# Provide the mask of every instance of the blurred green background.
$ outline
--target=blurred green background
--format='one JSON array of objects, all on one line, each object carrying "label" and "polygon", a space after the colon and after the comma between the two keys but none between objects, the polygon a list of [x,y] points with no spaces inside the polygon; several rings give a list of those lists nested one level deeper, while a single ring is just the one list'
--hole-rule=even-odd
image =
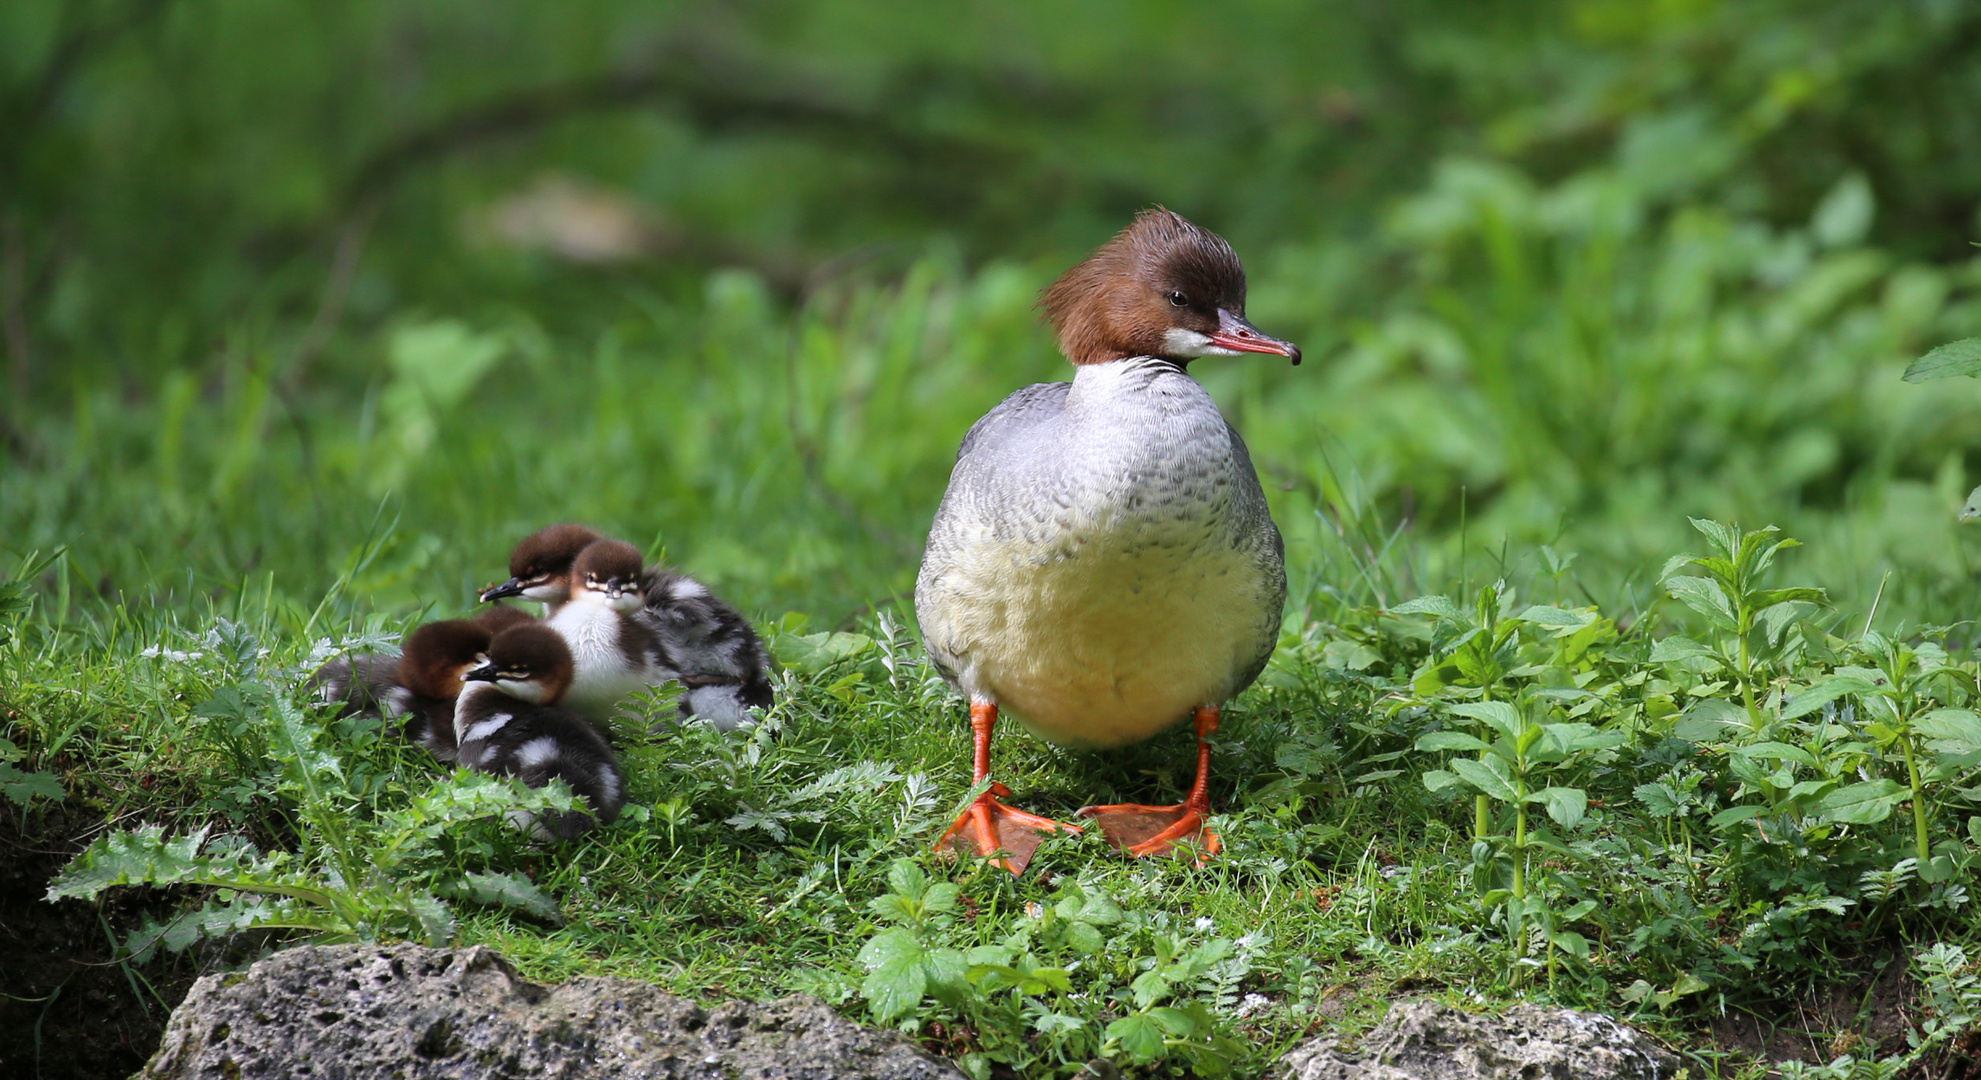
[{"label": "blurred green background", "polygon": [[761,615],[797,608],[834,622],[904,594],[956,445],[970,422],[1018,384],[1066,375],[1031,307],[1038,288],[1146,205],[1163,203],[1226,235],[1248,263],[1254,321],[1305,346],[1309,364],[1208,360],[1195,368],[1251,442],[1293,556],[1297,605],[1393,600],[1573,552],[1582,589],[1607,604],[1648,605],[1662,556],[1690,546],[1687,513],[1782,527],[1811,544],[1798,563],[1849,611],[1937,622],[1974,614],[1976,545],[1952,517],[1981,468],[1981,401],[1968,381],[1902,384],[1904,364],[1938,342],[1981,332],[1981,6],[1945,0],[1524,0],[1506,3],[744,3],[20,0],[0,6],[0,323],[8,366],[0,470],[0,545],[15,555],[69,545],[50,582],[58,613],[120,598],[184,610],[252,592],[363,613],[461,608],[521,533],[553,519],[587,519],[669,555]]}]

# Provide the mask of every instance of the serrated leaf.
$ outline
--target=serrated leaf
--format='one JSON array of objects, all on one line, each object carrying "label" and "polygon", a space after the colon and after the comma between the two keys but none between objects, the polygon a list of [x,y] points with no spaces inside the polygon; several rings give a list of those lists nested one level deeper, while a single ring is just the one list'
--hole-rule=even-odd
[{"label": "serrated leaf", "polygon": [[1688,518],[1689,523],[1699,532],[1706,537],[1723,553],[1730,555],[1738,550],[1740,539],[1738,531],[1732,526],[1708,519]]},{"label": "serrated leaf", "polygon": [[1640,785],[1633,789],[1633,793],[1647,808],[1654,817],[1666,817],[1675,816],[1683,810],[1685,801],[1676,789],[1663,782],[1652,782]]},{"label": "serrated leaf", "polygon": [[1579,612],[1546,605],[1532,605],[1518,614],[1516,619],[1536,625],[1560,629],[1580,629],[1595,621],[1597,617],[1594,613],[1585,611]]},{"label": "serrated leaf", "polygon": [[1981,377],[1981,337],[1963,339],[1936,347],[1908,367],[1903,376],[1903,381],[1916,382],[1952,376]]},{"label": "serrated leaf", "polygon": [[903,858],[894,860],[889,867],[887,876],[891,891],[912,900],[920,900],[928,884],[927,875],[915,861]]},{"label": "serrated leaf", "polygon": [[1463,622],[1464,618],[1456,604],[1447,597],[1440,595],[1433,595],[1416,598],[1387,610],[1390,615],[1408,615],[1425,614],[1455,622]]},{"label": "serrated leaf", "polygon": [[53,801],[62,801],[67,795],[55,776],[47,772],[24,772],[12,765],[0,761],[0,792],[16,805],[25,806],[35,797],[47,798]]},{"label": "serrated leaf", "polygon": [[1146,1013],[1135,1013],[1110,1023],[1104,1033],[1107,1038],[1118,1042],[1122,1050],[1138,1061],[1154,1061],[1164,1056],[1165,1041],[1161,1025]]},{"label": "serrated leaf", "polygon": [[926,987],[924,992],[950,1004],[960,1004],[968,995],[968,964],[960,950],[950,949],[935,949],[928,952],[922,963]]},{"label": "serrated leaf", "polygon": [[521,874],[469,872],[462,879],[459,891],[461,898],[485,905],[517,909],[546,920],[559,920],[558,906],[553,898]]},{"label": "serrated leaf", "polygon": [[1506,766],[1495,756],[1482,761],[1462,758],[1454,759],[1450,762],[1451,770],[1469,784],[1491,797],[1504,802],[1511,802],[1518,798]]},{"label": "serrated leaf", "polygon": [[410,904],[421,926],[426,944],[434,948],[445,948],[453,943],[456,927],[456,922],[449,908],[437,898],[428,894],[421,894],[412,898]]},{"label": "serrated leaf", "polygon": [[194,879],[208,863],[198,855],[206,835],[204,830],[173,839],[164,838],[162,826],[146,826],[135,830],[98,838],[53,879],[45,896],[49,901],[66,898],[92,899],[111,886],[139,883],[158,885],[176,884]]},{"label": "serrated leaf", "polygon": [[905,1015],[919,1005],[926,992],[927,978],[922,964],[918,960],[894,959],[875,967],[862,983],[862,994],[876,1020],[886,1023]]},{"label": "serrated leaf", "polygon": [[1664,584],[1670,595],[1723,629],[1735,629],[1738,623],[1730,602],[1718,583],[1708,579],[1682,575],[1666,579]]},{"label": "serrated leaf", "polygon": [[871,939],[861,949],[857,958],[862,965],[870,969],[875,969],[890,963],[901,962],[919,964],[925,956],[925,949],[912,931],[905,928],[894,928],[882,932]]}]

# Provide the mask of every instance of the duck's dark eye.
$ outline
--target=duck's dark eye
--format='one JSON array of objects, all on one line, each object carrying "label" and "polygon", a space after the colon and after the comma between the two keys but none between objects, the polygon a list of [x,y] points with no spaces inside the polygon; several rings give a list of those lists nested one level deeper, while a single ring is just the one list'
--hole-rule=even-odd
[{"label": "duck's dark eye", "polygon": [[1181,307],[1188,307],[1188,298],[1181,292],[1173,292],[1169,294],[1169,300],[1174,306]]}]

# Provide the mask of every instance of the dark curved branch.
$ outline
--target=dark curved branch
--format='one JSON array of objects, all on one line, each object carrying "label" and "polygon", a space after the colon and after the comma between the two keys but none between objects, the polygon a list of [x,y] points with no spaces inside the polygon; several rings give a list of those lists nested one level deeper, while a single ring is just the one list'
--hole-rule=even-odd
[{"label": "dark curved branch", "polygon": [[511,93],[469,105],[398,137],[364,158],[345,187],[344,204],[352,207],[382,192],[413,168],[485,142],[524,135],[581,114],[667,105],[682,110],[703,132],[780,129],[816,134],[914,159],[940,157],[987,162],[1005,153],[980,143],[917,131],[899,124],[881,113],[851,109],[793,91],[743,91],[737,86],[764,81],[744,78],[719,83],[687,70],[619,72]]}]

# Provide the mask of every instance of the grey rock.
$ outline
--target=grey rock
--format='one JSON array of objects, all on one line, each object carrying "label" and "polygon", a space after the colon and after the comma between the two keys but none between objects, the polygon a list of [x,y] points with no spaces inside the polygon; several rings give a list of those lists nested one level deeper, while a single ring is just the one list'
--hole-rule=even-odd
[{"label": "grey rock", "polygon": [[854,1080],[959,1080],[962,1073],[895,1034],[847,1021],[815,998],[793,997],[769,1003],[729,1002],[709,1010],[631,979],[581,977],[550,989],[525,982],[499,955],[483,947],[447,950],[408,945],[304,946],[273,954],[240,973],[202,977],[169,1020],[160,1048],[139,1076],[147,1080],[291,1080],[439,1080],[523,1077],[569,1080]]},{"label": "grey rock", "polygon": [[1524,1004],[1499,1017],[1477,1015],[1432,1002],[1406,1002],[1393,1007],[1385,1021],[1361,1039],[1358,1053],[1343,1052],[1336,1036],[1324,1036],[1299,1047],[1282,1060],[1281,1080],[1673,1080],[1680,1066],[1677,1058],[1632,1028],[1602,1014]]}]

